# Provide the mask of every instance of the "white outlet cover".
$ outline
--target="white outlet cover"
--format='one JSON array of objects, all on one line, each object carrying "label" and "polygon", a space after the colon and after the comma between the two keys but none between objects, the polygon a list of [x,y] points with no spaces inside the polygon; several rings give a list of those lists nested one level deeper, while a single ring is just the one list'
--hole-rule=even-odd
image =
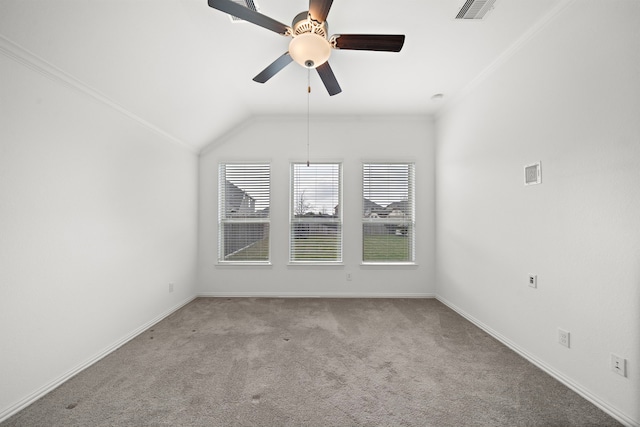
[{"label": "white outlet cover", "polygon": [[531,275],[530,273],[528,280],[528,286],[533,288],[537,288],[537,275]]},{"label": "white outlet cover", "polygon": [[558,328],[558,342],[562,345],[568,348],[570,348],[570,332]]},{"label": "white outlet cover", "polygon": [[611,367],[612,371],[624,377],[626,377],[626,359],[620,357],[612,353],[611,354]]},{"label": "white outlet cover", "polygon": [[526,165],[524,167],[524,185],[533,185],[541,183],[541,162],[537,162],[532,164]]}]

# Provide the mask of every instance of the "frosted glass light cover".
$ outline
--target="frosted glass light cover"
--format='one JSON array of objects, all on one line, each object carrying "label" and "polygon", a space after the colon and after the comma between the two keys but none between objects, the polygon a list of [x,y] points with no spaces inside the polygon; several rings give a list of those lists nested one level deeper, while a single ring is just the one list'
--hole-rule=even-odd
[{"label": "frosted glass light cover", "polygon": [[331,47],[328,41],[322,36],[312,33],[305,33],[297,36],[292,39],[289,46],[289,53],[293,60],[306,68],[315,68],[321,65],[327,61],[331,52]]}]

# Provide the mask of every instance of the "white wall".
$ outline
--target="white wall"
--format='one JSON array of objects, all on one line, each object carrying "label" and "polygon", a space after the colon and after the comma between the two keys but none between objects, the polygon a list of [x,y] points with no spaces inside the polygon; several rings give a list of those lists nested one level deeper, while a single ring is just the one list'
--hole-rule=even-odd
[{"label": "white wall", "polygon": [[[436,201],[437,235],[437,293],[441,298],[493,332],[615,414],[627,424],[640,423],[640,193],[640,2],[632,0],[589,1],[574,2],[469,94],[437,119]],[[523,165],[542,160],[542,185],[523,186]],[[628,360],[628,379],[614,374],[608,366],[611,351]],[[557,344],[557,327],[571,331],[571,349]],[[528,273],[538,274],[538,290],[527,286]]]},{"label": "white wall", "polygon": [[[0,406],[0,420],[76,369],[152,321],[195,295],[195,265],[197,245],[197,156],[174,143],[165,140],[133,120],[81,92],[54,81],[44,71],[39,73],[5,56],[0,55]],[[168,282],[175,282],[175,292],[169,293]]]},{"label": "white wall", "polygon": [[[343,163],[344,245],[342,266],[288,266],[289,175],[291,161],[306,161],[306,117],[259,116],[251,119],[201,154],[200,171],[200,220],[199,273],[200,293],[204,295],[361,296],[426,296],[434,293],[434,145],[432,120],[426,117],[311,117],[311,161],[338,161]],[[416,201],[417,221],[416,266],[361,266],[361,235],[362,161],[413,161],[416,165]],[[272,167],[271,218],[271,251],[272,265],[267,267],[238,267],[217,265],[217,206],[218,164],[222,161],[269,161]],[[353,281],[346,281],[346,272],[352,273]]]}]

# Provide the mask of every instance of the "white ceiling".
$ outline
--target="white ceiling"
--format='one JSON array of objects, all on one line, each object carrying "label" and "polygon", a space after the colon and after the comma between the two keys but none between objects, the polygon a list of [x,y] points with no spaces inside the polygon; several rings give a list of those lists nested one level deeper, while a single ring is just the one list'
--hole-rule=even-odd
[{"label": "white ceiling", "polygon": [[[0,53],[10,51],[47,72],[52,73],[196,150],[201,149],[251,115],[307,113],[307,71],[294,62],[264,84],[254,83],[252,78],[287,50],[289,39],[249,23],[233,24],[225,14],[209,7],[205,0],[0,0]],[[460,96],[473,81],[539,26],[569,0],[497,0],[494,8],[483,21],[453,20],[465,0],[335,0],[328,17],[329,34],[368,33],[406,34],[405,44],[401,53],[349,51],[333,51],[329,62],[344,92],[330,98],[317,74],[311,73],[312,94],[310,100],[312,114],[433,114],[447,102]],[[296,14],[309,8],[306,0],[256,0],[262,13],[288,25]],[[446,95],[443,101],[435,102],[431,98],[436,92]]]}]

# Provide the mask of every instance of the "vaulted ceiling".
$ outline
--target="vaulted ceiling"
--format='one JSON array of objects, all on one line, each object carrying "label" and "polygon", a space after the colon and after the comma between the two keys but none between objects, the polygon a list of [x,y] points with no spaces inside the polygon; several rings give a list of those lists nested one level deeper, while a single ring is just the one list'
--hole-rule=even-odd
[{"label": "vaulted ceiling", "polygon": [[[206,0],[1,0],[0,5],[0,52],[111,105],[197,151],[252,115],[307,113],[307,70],[293,62],[265,84],[255,83],[252,78],[287,50],[289,39],[250,23],[232,23],[227,15],[209,7]],[[465,0],[335,0],[327,19],[330,34],[363,33],[406,34],[404,49],[399,53],[352,51],[333,51],[330,63],[343,91],[330,98],[316,72],[311,73],[310,109],[313,114],[432,114],[463,95],[474,83],[514,50],[571,0],[497,0],[494,9],[482,20],[454,20]],[[260,12],[288,25],[296,14],[308,9],[308,0],[256,0]],[[433,100],[432,95],[444,94],[442,101]]]}]

